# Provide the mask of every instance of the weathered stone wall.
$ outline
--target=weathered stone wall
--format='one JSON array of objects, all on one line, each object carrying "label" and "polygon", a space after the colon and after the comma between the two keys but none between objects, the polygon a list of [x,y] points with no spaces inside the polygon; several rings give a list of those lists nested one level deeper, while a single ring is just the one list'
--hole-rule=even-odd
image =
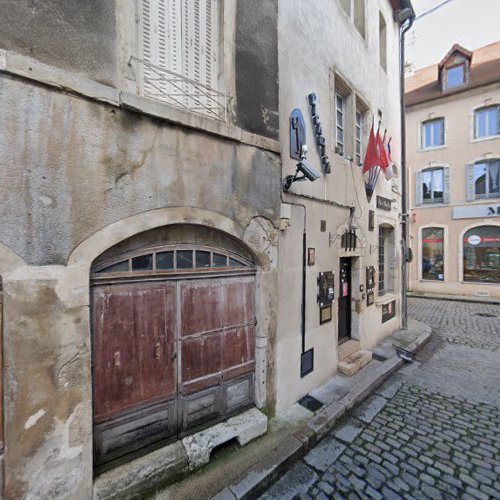
[{"label": "weathered stone wall", "polygon": [[101,82],[111,84],[117,79],[116,51],[115,0],[87,0],[83,2],[79,0],[5,0],[0,3],[0,48],[11,50],[33,58],[50,65],[76,72]]},{"label": "weathered stone wall", "polygon": [[236,104],[237,124],[248,131],[274,139],[278,139],[279,129],[278,110],[279,102],[278,77],[278,0],[268,0],[264,2],[257,0],[247,0],[237,2],[235,43],[236,47],[235,57],[236,79]]},{"label": "weathered stone wall", "polygon": [[280,166],[276,156],[255,148],[219,139],[195,131],[172,126],[135,114],[16,80],[2,79],[0,83],[0,98],[2,105],[0,112],[0,191],[4,215],[0,222],[0,240],[31,265],[64,264],[71,250],[100,228],[129,216],[162,207],[202,207],[225,215],[246,226],[256,214],[275,222],[279,215]]}]

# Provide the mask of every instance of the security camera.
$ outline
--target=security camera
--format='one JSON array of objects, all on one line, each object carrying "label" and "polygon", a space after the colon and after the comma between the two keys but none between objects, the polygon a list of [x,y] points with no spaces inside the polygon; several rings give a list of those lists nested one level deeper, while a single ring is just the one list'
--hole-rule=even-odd
[{"label": "security camera", "polygon": [[[289,175],[283,179],[283,191],[288,192],[291,186],[294,182],[308,180],[312,182],[320,178],[321,174],[316,170],[314,166],[303,157],[297,164],[296,171],[294,175]],[[303,176],[298,176],[300,172]]]},{"label": "security camera", "polygon": [[301,159],[297,165],[297,171],[299,171],[303,174],[305,178],[312,182],[320,178],[321,174],[317,171],[311,163],[305,159]]}]

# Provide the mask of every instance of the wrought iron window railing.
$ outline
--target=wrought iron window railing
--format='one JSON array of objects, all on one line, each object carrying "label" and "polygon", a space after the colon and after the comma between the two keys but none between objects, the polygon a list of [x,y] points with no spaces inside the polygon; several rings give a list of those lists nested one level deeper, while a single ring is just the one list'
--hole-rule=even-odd
[{"label": "wrought iron window railing", "polygon": [[156,99],[175,107],[183,109],[189,112],[227,122],[228,94],[215,89],[179,74],[140,59],[133,58],[142,76],[140,90],[142,95]]}]

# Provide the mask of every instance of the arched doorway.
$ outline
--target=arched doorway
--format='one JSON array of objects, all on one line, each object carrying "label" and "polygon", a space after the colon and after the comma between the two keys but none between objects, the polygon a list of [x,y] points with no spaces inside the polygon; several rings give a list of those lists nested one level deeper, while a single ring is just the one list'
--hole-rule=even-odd
[{"label": "arched doorway", "polygon": [[250,255],[233,240],[215,231],[200,227],[172,226],[167,234],[165,229],[148,232],[117,245],[95,260],[91,272],[91,303],[93,358],[94,423],[94,459],[97,467],[144,452],[248,408],[254,400],[255,346],[255,268]]}]

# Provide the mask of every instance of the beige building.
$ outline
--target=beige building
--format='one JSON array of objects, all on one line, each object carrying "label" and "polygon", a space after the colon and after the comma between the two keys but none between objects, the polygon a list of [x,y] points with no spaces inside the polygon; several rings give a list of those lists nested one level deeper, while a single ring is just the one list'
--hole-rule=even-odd
[{"label": "beige building", "polygon": [[439,64],[419,70],[406,81],[407,150],[409,174],[410,235],[414,259],[410,267],[410,290],[416,293],[429,293],[500,298],[500,42],[470,52],[459,45],[454,45]]}]

